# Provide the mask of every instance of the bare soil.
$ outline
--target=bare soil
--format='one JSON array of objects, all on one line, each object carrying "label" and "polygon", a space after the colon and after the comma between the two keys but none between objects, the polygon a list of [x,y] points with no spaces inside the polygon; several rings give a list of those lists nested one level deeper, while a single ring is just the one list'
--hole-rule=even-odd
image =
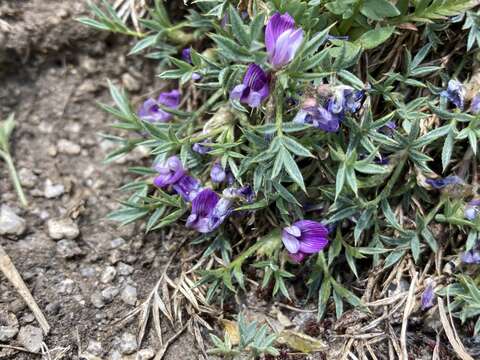
[{"label": "bare soil", "polygon": [[[122,195],[116,189],[128,181],[127,166],[142,163],[144,154],[137,153],[119,163],[104,165],[103,160],[114,145],[101,137],[101,133],[113,132],[107,127],[112,120],[97,106],[96,102],[112,103],[106,85],[108,79],[118,83],[123,76],[134,82],[134,99],[161,86],[155,82],[153,65],[139,58],[126,58],[130,44],[124,38],[98,33],[76,22],[74,18],[87,13],[84,1],[40,0],[2,0],[0,4],[0,17],[3,25],[0,29],[0,118],[5,119],[11,112],[15,113],[17,125],[11,144],[17,170],[24,173],[29,169],[34,173],[33,186],[25,188],[30,204],[29,210],[21,210],[4,164],[0,161],[0,203],[12,207],[27,223],[27,232],[19,238],[0,237],[0,243],[10,256],[47,318],[52,330],[44,340],[49,349],[66,349],[64,359],[78,359],[79,351],[85,349],[91,340],[99,341],[102,346],[100,359],[113,359],[111,352],[119,347],[121,335],[126,332],[136,335],[137,323],[115,323],[135,307],[125,303],[118,294],[112,302],[97,309],[92,303],[91,296],[110,286],[122,289],[127,283],[137,289],[137,304],[147,295],[158,278],[162,266],[166,261],[172,244],[160,242],[159,234],[146,238],[142,229],[132,226],[120,228],[105,219],[106,214],[118,205],[117,201]],[[80,228],[80,236],[74,240],[77,246],[73,255],[66,257],[58,248],[58,243],[49,237],[46,225],[49,218],[71,216]],[[6,279],[0,275],[0,310],[14,313],[21,327],[28,324],[38,326],[16,292]],[[186,331],[169,348],[164,359],[199,359],[191,335]],[[118,274],[108,283],[100,283],[100,276],[107,266],[118,267],[119,262],[133,266],[133,273],[125,276]],[[39,359],[40,355],[4,348],[0,343],[0,359]],[[48,180],[54,185],[64,185],[64,194],[54,198],[44,197],[45,184]],[[158,345],[148,336],[140,348],[158,349]],[[81,147],[67,150],[60,144],[66,139]],[[21,346],[16,338],[4,345]],[[114,240],[121,237],[125,243],[117,247]],[[174,331],[164,324],[166,335]]]}]

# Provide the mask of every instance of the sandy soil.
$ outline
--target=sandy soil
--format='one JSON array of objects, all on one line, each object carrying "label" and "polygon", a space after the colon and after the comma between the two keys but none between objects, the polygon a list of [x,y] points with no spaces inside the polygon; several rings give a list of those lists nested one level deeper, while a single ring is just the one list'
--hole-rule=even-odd
[{"label": "sandy soil", "polygon": [[[30,204],[29,210],[21,210],[4,164],[0,163],[0,204],[6,204],[27,222],[27,231],[19,237],[0,237],[0,242],[12,259],[47,318],[52,330],[43,340],[50,349],[66,349],[64,359],[78,359],[79,345],[83,352],[93,340],[101,343],[89,345],[100,359],[117,359],[115,350],[121,347],[123,333],[136,334],[137,322],[114,324],[136,306],[124,302],[121,292],[127,285],[137,290],[137,304],[145,297],[155,283],[161,268],[169,254],[167,250],[172,245],[160,243],[158,234],[145,239],[142,229],[131,226],[120,228],[104,219],[117,204],[116,200],[122,196],[116,189],[128,180],[127,166],[142,163],[143,153],[134,154],[120,163],[108,165],[102,163],[106,153],[112,150],[113,144],[101,138],[101,133],[111,132],[108,126],[113,120],[96,106],[96,101],[111,103],[105,80],[110,79],[119,84],[121,78],[137,97],[161,85],[154,82],[154,67],[140,58],[125,58],[129,45],[126,39],[97,33],[75,22],[73,18],[85,13],[84,1],[38,0],[0,2],[0,17],[9,27],[0,30],[0,118],[5,119],[10,113],[15,112],[17,127],[12,140],[12,149],[17,168],[20,172]],[[5,277],[0,276],[0,313],[14,314],[18,321],[20,330],[27,325],[39,326]],[[47,221],[63,217],[72,218],[81,234],[69,242],[57,242],[48,235]],[[198,359],[191,334],[186,331],[168,350],[165,359]],[[41,356],[0,347],[0,359],[37,359]],[[105,288],[120,292],[110,303],[93,305]],[[157,349],[159,345],[148,336],[139,349]],[[0,345],[23,346],[18,336]],[[115,277],[107,276],[112,267],[117,271]],[[164,324],[166,336],[174,331]],[[52,351],[52,357],[60,352]]]}]

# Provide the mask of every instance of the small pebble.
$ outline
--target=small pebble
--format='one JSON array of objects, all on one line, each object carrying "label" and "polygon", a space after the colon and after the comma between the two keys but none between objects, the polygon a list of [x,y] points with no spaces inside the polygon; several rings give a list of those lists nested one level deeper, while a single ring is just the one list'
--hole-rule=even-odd
[{"label": "small pebble", "polygon": [[66,239],[75,239],[80,233],[78,226],[72,219],[68,218],[60,218],[56,219],[51,219],[47,221],[48,234],[51,238],[55,240]]},{"label": "small pebble", "polygon": [[86,351],[94,355],[101,356],[103,352],[102,344],[99,342],[94,340],[90,340],[87,347]]},{"label": "small pebble", "polygon": [[105,288],[101,293],[103,300],[107,303],[111,303],[109,302],[113,301],[114,297],[118,295],[119,291],[119,289],[115,287],[110,286],[110,287]]},{"label": "small pebble", "polygon": [[21,328],[18,335],[17,339],[20,343],[22,345],[29,351],[34,352],[38,352],[41,350],[43,339],[43,333],[41,329],[32,325],[28,325]]},{"label": "small pebble", "polygon": [[132,274],[134,270],[135,269],[131,266],[122,262],[119,262],[117,265],[117,271],[119,275],[123,276],[127,276]]},{"label": "small pebble", "polygon": [[100,279],[101,282],[105,284],[111,282],[115,277],[117,272],[115,268],[112,266],[107,266],[103,272],[102,273]]},{"label": "small pebble", "polygon": [[81,146],[69,140],[65,139],[60,139],[57,144],[57,146],[58,152],[63,154],[70,155],[76,155],[80,154],[81,150]]},{"label": "small pebble", "polygon": [[4,311],[0,311],[0,342],[5,342],[11,339],[16,336],[19,330],[19,326],[18,321],[15,315],[11,313]]},{"label": "small pebble", "polygon": [[128,73],[124,73],[122,76],[122,83],[128,91],[133,92],[137,92],[141,89],[141,85],[139,81],[135,79],[132,75]]},{"label": "small pebble", "polygon": [[130,285],[126,285],[122,291],[121,293],[121,297],[122,301],[129,305],[135,305],[137,300],[137,289],[134,287]]},{"label": "small pebble", "polygon": [[0,209],[0,235],[11,235],[20,236],[25,232],[26,228],[26,221],[22,218],[17,215],[11,208],[6,205],[2,205]]},{"label": "small pebble", "polygon": [[93,306],[99,309],[103,308],[105,305],[102,295],[100,292],[95,292],[91,295],[90,299]]},{"label": "small pebble", "polygon": [[59,241],[58,241],[56,249],[59,256],[66,259],[69,259],[83,254],[82,250],[79,247],[74,241],[70,240],[61,240]]},{"label": "small pebble", "polygon": [[147,348],[148,349],[143,349],[138,352],[137,355],[137,360],[148,360],[152,359],[155,355],[155,353],[153,349]]},{"label": "small pebble", "polygon": [[18,173],[21,185],[26,188],[33,188],[37,183],[37,177],[33,172],[33,171],[27,168],[21,168]]},{"label": "small pebble", "polygon": [[126,244],[126,242],[123,238],[119,237],[110,241],[110,249],[115,249],[120,247]]},{"label": "small pebble", "polygon": [[136,336],[132,334],[128,333],[124,333],[121,338],[120,346],[120,350],[122,354],[132,354],[137,348],[137,343]]},{"label": "small pebble", "polygon": [[74,281],[70,279],[65,279],[59,284],[58,288],[58,292],[61,294],[72,294],[74,289],[75,285]]},{"label": "small pebble", "polygon": [[44,189],[44,196],[49,199],[58,197],[65,193],[65,189],[63,184],[53,184],[51,180],[47,179],[45,182]]}]

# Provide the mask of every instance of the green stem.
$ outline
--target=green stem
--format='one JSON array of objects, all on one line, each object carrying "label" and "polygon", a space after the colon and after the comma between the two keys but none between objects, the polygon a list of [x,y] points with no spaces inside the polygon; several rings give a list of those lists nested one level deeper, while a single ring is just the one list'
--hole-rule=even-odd
[{"label": "green stem", "polygon": [[15,189],[19,198],[20,201],[23,207],[27,208],[28,206],[28,202],[24,193],[17,173],[12,159],[8,149],[5,149],[5,151],[0,150],[0,155],[4,160],[6,162],[9,173]]},{"label": "green stem", "polygon": [[278,136],[283,136],[283,95],[281,87],[280,82],[277,81],[275,87],[274,96],[275,94],[275,120],[277,132]]}]

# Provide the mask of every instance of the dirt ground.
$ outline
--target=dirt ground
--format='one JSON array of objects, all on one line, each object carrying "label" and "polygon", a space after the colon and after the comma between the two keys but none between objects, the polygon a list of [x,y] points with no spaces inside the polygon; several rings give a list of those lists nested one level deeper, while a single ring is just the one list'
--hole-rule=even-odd
[{"label": "dirt ground", "polygon": [[[108,79],[129,87],[135,98],[161,86],[154,78],[154,66],[141,58],[126,58],[130,44],[121,37],[98,33],[75,22],[74,17],[86,14],[84,1],[40,0],[2,0],[0,4],[0,84],[0,118],[5,119],[11,112],[15,113],[17,127],[11,143],[14,159],[30,203],[29,210],[21,210],[4,164],[0,161],[0,204],[6,204],[27,222],[27,231],[19,237],[0,237],[0,243],[10,256],[48,320],[52,331],[43,340],[51,351],[52,359],[64,349],[66,359],[79,359],[79,350],[90,349],[99,359],[120,359],[118,351],[129,334],[136,334],[137,322],[114,324],[134,308],[135,298],[125,301],[122,291],[127,287],[136,289],[137,304],[147,295],[156,281],[172,245],[160,242],[159,235],[144,237],[142,229],[132,226],[121,228],[105,220],[105,215],[118,205],[117,200],[123,195],[116,190],[128,181],[127,166],[141,164],[143,153],[134,154],[120,163],[105,165],[102,160],[114,145],[101,137],[101,133],[111,132],[109,125],[113,120],[96,106],[96,101],[111,103],[106,84]],[[14,313],[21,329],[29,325],[39,327],[11,285],[0,274],[0,313]],[[81,234],[73,240],[60,242],[50,238],[46,223],[50,220],[69,216],[79,228]],[[199,359],[191,334],[185,332],[169,348],[164,359]],[[0,343],[0,359],[39,359],[39,355],[6,348],[2,345],[23,347],[18,336],[7,343]],[[116,294],[110,304],[98,299],[105,288]],[[158,349],[158,345],[147,336],[140,349]],[[165,325],[165,336],[174,331]]]}]

